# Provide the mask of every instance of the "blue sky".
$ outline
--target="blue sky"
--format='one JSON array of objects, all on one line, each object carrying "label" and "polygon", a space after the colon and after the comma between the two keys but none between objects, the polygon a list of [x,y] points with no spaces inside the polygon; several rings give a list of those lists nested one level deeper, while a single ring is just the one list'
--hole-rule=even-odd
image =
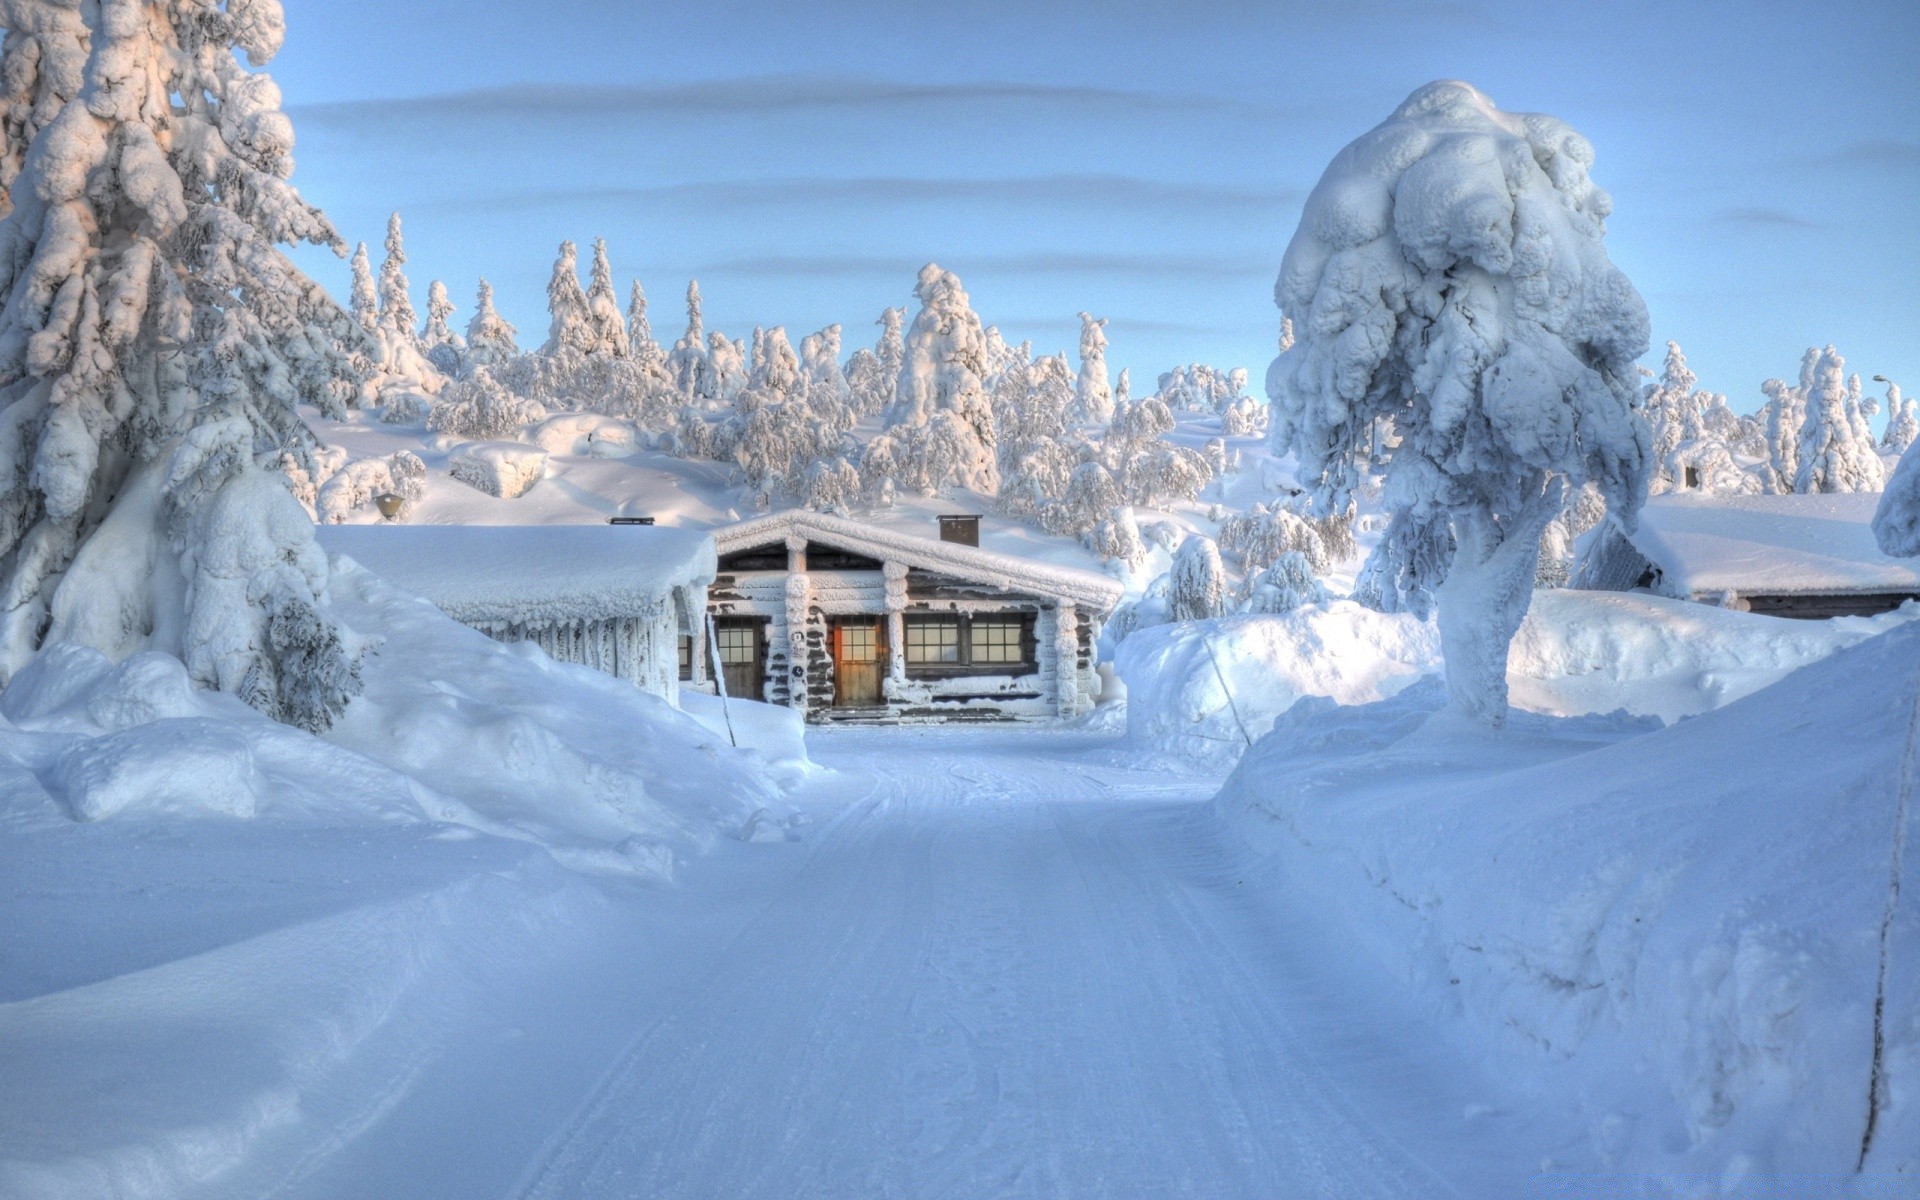
[{"label": "blue sky", "polygon": [[[907,303],[916,267],[932,259],[960,273],[984,319],[1045,352],[1073,347],[1079,309],[1110,317],[1111,360],[1145,382],[1178,361],[1248,366],[1257,382],[1274,347],[1272,282],[1304,197],[1331,156],[1431,78],[1468,79],[1508,109],[1552,112],[1596,144],[1595,176],[1616,198],[1608,249],[1649,301],[1656,345],[1679,339],[1706,385],[1753,409],[1764,377],[1792,374],[1806,345],[1836,341],[1854,369],[1920,383],[1920,3],[1436,3],[1342,0],[1338,3],[740,3],[658,5],[608,0],[288,0],[288,47],[271,66],[299,132],[297,183],[353,239],[377,246],[388,210],[402,211],[417,306],[430,278],[446,280],[464,322],[477,276],[486,275],[527,343],[545,335],[544,288],[559,240],[606,237],[621,290],[637,275],[653,301],[656,334],[677,335],[686,278],[700,277],[709,324],[741,337],[755,324],[786,324],[792,337],[840,320],[849,349],[867,340],[882,307]],[[344,296],[345,264],[308,252],[300,261]]]}]

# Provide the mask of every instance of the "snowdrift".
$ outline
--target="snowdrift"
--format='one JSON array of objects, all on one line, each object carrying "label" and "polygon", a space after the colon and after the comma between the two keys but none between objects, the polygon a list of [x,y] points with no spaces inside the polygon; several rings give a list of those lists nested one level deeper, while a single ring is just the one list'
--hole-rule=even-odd
[{"label": "snowdrift", "polygon": [[[1380,614],[1350,601],[1336,601],[1277,616],[1245,616],[1150,627],[1122,641],[1114,662],[1126,686],[1128,730],[1135,745],[1202,761],[1230,761],[1273,726],[1275,718],[1306,696],[1327,697],[1346,705],[1382,700],[1441,668],[1439,638],[1434,626],[1405,614]],[[1510,701],[1517,709],[1562,716],[1623,711],[1669,722],[1708,711],[1753,692],[1797,669],[1920,615],[1911,609],[1875,617],[1813,622],[1763,616],[1648,595],[1556,589],[1538,591],[1512,647],[1509,662]]]},{"label": "snowdrift", "polygon": [[1649,718],[1516,715],[1505,733],[1459,725],[1434,680],[1375,704],[1348,708],[1319,697],[1298,703],[1244,758],[1215,801],[1215,811],[1267,864],[1269,883],[1306,898],[1342,936],[1392,969],[1453,1036],[1492,1055],[1507,1055],[1543,1089],[1583,1097],[1592,1143],[1560,1166],[1708,1172],[1687,1186],[1736,1187],[1777,1171],[1853,1172],[1871,1119],[1868,1172],[1920,1172],[1920,890],[1891,886],[1916,859],[1910,815],[1920,626],[1907,624],[1827,658],[1725,708],[1661,729]]}]

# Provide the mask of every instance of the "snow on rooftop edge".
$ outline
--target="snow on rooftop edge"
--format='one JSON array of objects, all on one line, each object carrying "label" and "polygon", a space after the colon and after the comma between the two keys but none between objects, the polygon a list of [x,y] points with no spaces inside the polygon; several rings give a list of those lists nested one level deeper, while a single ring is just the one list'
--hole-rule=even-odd
[{"label": "snow on rooftop edge", "polygon": [[321,546],[331,554],[342,554],[396,585],[421,596],[462,623],[504,622],[537,625],[625,616],[648,616],[658,611],[676,588],[707,585],[715,577],[716,555],[713,539],[701,531],[649,526],[322,525],[316,531]]},{"label": "snow on rooftop edge", "polygon": [[1920,590],[1920,562],[1894,559],[1879,551],[1869,525],[1880,494],[1862,493],[1733,496],[1674,493],[1648,499],[1631,543],[1660,569],[1671,587],[1682,594],[1718,593],[1730,590],[1745,594],[1819,594]]},{"label": "snow on rooftop edge", "polygon": [[1125,586],[1108,575],[888,529],[810,510],[794,509],[755,518],[712,531],[721,553],[730,553],[795,534],[845,550],[868,553],[924,569],[948,571],[972,578],[985,578],[1001,585],[1021,585],[1108,612],[1119,602]]}]

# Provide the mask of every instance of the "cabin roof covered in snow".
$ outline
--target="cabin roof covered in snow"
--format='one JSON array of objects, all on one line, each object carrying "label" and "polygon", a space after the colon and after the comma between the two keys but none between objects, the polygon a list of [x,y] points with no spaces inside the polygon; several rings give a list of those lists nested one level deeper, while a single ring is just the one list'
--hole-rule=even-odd
[{"label": "cabin roof covered in snow", "polygon": [[1667,591],[1698,596],[1732,591],[1744,595],[1815,595],[1920,591],[1920,560],[1897,560],[1880,552],[1869,525],[1880,497],[1877,493],[1735,496],[1674,493],[1649,498],[1630,541],[1661,572]]},{"label": "cabin roof covered in snow", "polygon": [[804,510],[788,510],[717,529],[712,533],[720,555],[773,543],[794,535],[836,549],[1015,590],[1069,601],[1103,616],[1110,612],[1124,594],[1123,584],[1107,575],[878,527],[837,516]]},{"label": "cabin roof covered in snow", "polygon": [[674,589],[711,583],[717,566],[713,539],[701,531],[643,526],[322,525],[316,530],[321,546],[331,554],[344,554],[395,585],[418,594],[461,623],[539,625],[655,614],[669,600]]}]

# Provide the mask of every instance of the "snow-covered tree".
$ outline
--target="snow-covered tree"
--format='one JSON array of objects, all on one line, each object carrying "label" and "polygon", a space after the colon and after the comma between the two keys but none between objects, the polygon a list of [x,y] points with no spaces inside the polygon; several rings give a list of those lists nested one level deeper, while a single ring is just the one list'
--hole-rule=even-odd
[{"label": "snow-covered tree", "polygon": [[547,290],[550,324],[548,337],[541,349],[542,354],[553,355],[569,351],[583,353],[592,349],[596,342],[586,296],[579,283],[576,245],[568,240],[561,243]]},{"label": "snow-covered tree", "polygon": [[403,269],[406,261],[400,213],[390,213],[385,242],[386,253],[380,272],[378,289],[379,311],[379,327],[390,343],[417,345],[416,328],[417,319],[410,297],[409,283]]},{"label": "snow-covered tree", "polygon": [[[1335,557],[1321,531],[1321,523],[1281,505],[1256,504],[1250,511],[1228,517],[1221,522],[1218,546],[1238,558],[1242,572],[1249,577],[1276,562],[1288,552],[1305,554],[1315,573],[1325,573],[1333,567]],[[1352,539],[1350,529],[1346,536],[1349,555]]]},{"label": "snow-covered tree", "polygon": [[983,329],[957,276],[931,263],[921,270],[914,295],[923,304],[905,340],[904,357],[888,424],[907,451],[914,486],[927,495],[950,485],[990,494],[997,490],[998,472],[992,410],[984,390],[985,342]]},{"label": "snow-covered tree", "polygon": [[663,379],[671,379],[666,368],[667,354],[653,337],[647,311],[648,303],[640,281],[636,279],[632,282],[627,316],[628,354],[652,374],[656,374]]},{"label": "snow-covered tree", "polygon": [[[361,383],[351,357],[371,350],[360,327],[279,249],[301,241],[347,252],[334,227],[290,186],[292,131],[271,78],[242,69],[236,49],[257,65],[272,59],[285,33],[278,4],[257,0],[233,15],[194,0],[98,0],[46,18],[84,46],[85,64],[70,101],[19,125],[8,119],[6,161],[20,164],[0,239],[0,675],[12,676],[44,642],[79,641],[117,658],[142,649],[178,654],[198,685],[230,692],[279,720],[324,730],[359,688],[357,668],[326,608],[328,565],[279,467],[312,468],[313,438],[296,407],[304,401],[337,418]],[[14,5],[7,28],[47,28],[19,17]]]},{"label": "snow-covered tree", "polygon": [[740,340],[728,338],[718,330],[708,334],[708,346],[704,360],[694,360],[697,382],[695,388],[696,398],[724,401],[731,400],[747,384],[749,376],[745,346]]},{"label": "snow-covered tree", "polygon": [[350,311],[365,332],[375,334],[379,329],[379,302],[366,245],[361,242],[356,245],[350,264],[351,280]]},{"label": "snow-covered tree", "polygon": [[1167,602],[1168,618],[1174,622],[1208,619],[1223,615],[1227,611],[1228,593],[1227,577],[1216,545],[1212,539],[1192,534],[1181,545],[1171,565]]},{"label": "snow-covered tree", "polygon": [[1892,557],[1920,557],[1920,449],[1910,446],[1902,455],[1888,479],[1885,490],[1872,522],[1872,528],[1881,551]]},{"label": "snow-covered tree", "polygon": [[848,381],[839,363],[842,327],[836,323],[802,339],[801,351],[802,370],[807,378],[810,400],[818,411],[830,403],[835,407],[844,407],[849,402],[850,392]]},{"label": "snow-covered tree", "polygon": [[1272,565],[1257,573],[1248,576],[1244,612],[1277,615],[1288,613],[1306,605],[1325,603],[1328,598],[1327,589],[1315,575],[1307,556],[1299,551],[1288,551],[1280,556]]},{"label": "snow-covered tree", "polygon": [[1114,406],[1104,351],[1108,343],[1104,330],[1107,320],[1083,311],[1078,314],[1081,321],[1079,344],[1080,365],[1076,381],[1075,402],[1072,418],[1076,424],[1102,424],[1112,419]]},{"label": "snow-covered tree", "polygon": [[483,278],[479,281],[474,313],[467,326],[465,364],[469,370],[483,366],[498,366],[519,355],[516,339],[518,331],[498,313],[493,303],[493,289],[488,281]]},{"label": "snow-covered tree", "polygon": [[1506,114],[1467,84],[1442,80],[1417,90],[1387,121],[1340,152],[1313,191],[1283,261],[1275,297],[1300,337],[1268,374],[1277,445],[1298,454],[1320,512],[1343,511],[1353,502],[1378,420],[1390,417],[1400,441],[1388,454],[1386,500],[1394,518],[1376,554],[1386,568],[1435,593],[1450,694],[1457,707],[1487,724],[1505,721],[1507,650],[1528,605],[1544,527],[1560,512],[1567,486],[1595,480],[1618,521],[1632,522],[1644,496],[1649,434],[1637,411],[1634,362],[1648,345],[1647,310],[1634,288],[1606,257],[1602,235],[1612,201],[1588,177],[1592,148],[1577,132],[1550,116]]},{"label": "snow-covered tree", "polygon": [[421,340],[429,350],[449,343],[460,344],[461,340],[451,327],[448,320],[455,310],[443,282],[437,279],[430,282],[427,307],[427,321],[421,335]]},{"label": "snow-covered tree", "polygon": [[1656,494],[1671,490],[1676,484],[1669,459],[1687,435],[1686,425],[1697,376],[1688,366],[1683,352],[1677,342],[1669,340],[1662,373],[1656,381],[1647,385],[1644,391],[1643,411],[1650,430],[1649,493]]},{"label": "snow-covered tree", "polygon": [[516,438],[529,424],[546,418],[548,412],[544,405],[505,387],[496,377],[494,367],[478,366],[467,377],[449,384],[442,392],[428,415],[428,429],[463,438],[487,440]]},{"label": "snow-covered tree", "polygon": [[1888,412],[1888,423],[1880,444],[1883,452],[1902,454],[1920,437],[1920,403],[1914,398],[1904,396],[1899,385],[1881,376],[1875,376],[1876,380],[1887,383],[1886,403]]},{"label": "snow-covered tree", "polygon": [[1776,492],[1792,493],[1799,473],[1799,448],[1806,415],[1807,400],[1813,385],[1814,373],[1819,357],[1819,348],[1809,348],[1802,359],[1798,387],[1790,386],[1778,378],[1763,381],[1762,390],[1768,399],[1765,407],[1769,458],[1769,481]]},{"label": "snow-covered tree", "polygon": [[1107,469],[1097,461],[1084,461],[1074,468],[1058,503],[1049,506],[1041,512],[1042,525],[1050,533],[1078,536],[1091,530],[1115,509],[1122,506],[1121,495]]},{"label": "snow-covered tree", "polygon": [[1124,504],[1112,509],[1086,536],[1086,544],[1103,559],[1111,563],[1123,564],[1129,567],[1136,566],[1146,558],[1146,550],[1132,509]]},{"label": "snow-covered tree", "polygon": [[586,352],[624,358],[629,352],[628,333],[615,292],[604,239],[595,238],[590,286],[586,296],[586,315],[590,341],[585,347]]},{"label": "snow-covered tree", "polygon": [[82,88],[90,37],[81,4],[15,1],[0,12],[0,26],[6,31],[0,54],[0,126],[5,130],[4,145],[0,147],[0,217],[12,211],[11,190],[22,168],[31,141]]},{"label": "snow-covered tree", "polygon": [[689,281],[686,297],[688,319],[686,331],[670,351],[668,362],[669,371],[680,393],[690,398],[716,398],[715,394],[703,392],[703,381],[708,369],[706,336],[703,329],[702,300],[697,280]]},{"label": "snow-covered tree", "polygon": [[1805,419],[1800,432],[1797,467],[1792,490],[1803,493],[1878,492],[1885,486],[1885,471],[1864,420],[1856,418],[1858,399],[1850,406],[1843,359],[1831,344],[1817,357],[1806,399]]}]

